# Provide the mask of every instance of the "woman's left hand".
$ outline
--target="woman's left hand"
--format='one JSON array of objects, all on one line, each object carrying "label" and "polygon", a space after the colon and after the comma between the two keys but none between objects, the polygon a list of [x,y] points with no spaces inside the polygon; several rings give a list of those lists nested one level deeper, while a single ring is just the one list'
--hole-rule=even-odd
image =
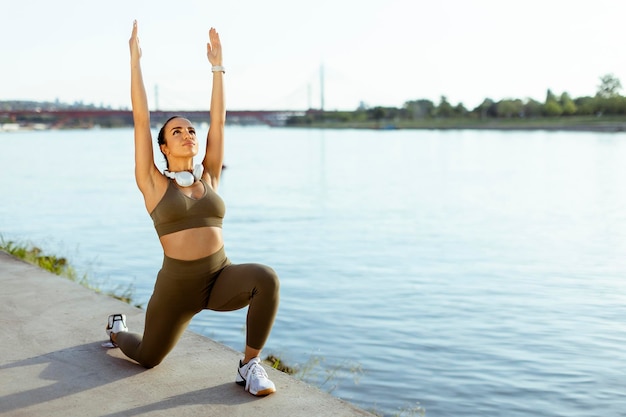
[{"label": "woman's left hand", "polygon": [[137,59],[141,58],[142,54],[138,36],[138,28],[137,21],[134,19],[132,33],[129,42],[131,58],[133,59]]},{"label": "woman's left hand", "polygon": [[212,66],[222,66],[222,50],[219,35],[215,28],[211,28],[209,32],[209,41],[207,44],[207,55],[208,59]]}]

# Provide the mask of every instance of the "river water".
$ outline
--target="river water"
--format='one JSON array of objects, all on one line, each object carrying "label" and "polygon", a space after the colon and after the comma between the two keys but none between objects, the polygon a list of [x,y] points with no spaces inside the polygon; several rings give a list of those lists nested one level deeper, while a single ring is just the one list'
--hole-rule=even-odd
[{"label": "river water", "polygon": [[[460,131],[386,131],[275,129],[260,127],[227,127],[226,168],[220,190],[228,208],[224,228],[227,253],[233,262],[261,262],[272,266],[281,276],[281,307],[265,352],[276,354],[288,364],[304,369],[300,377],[358,406],[386,415],[466,416],[625,416],[626,400],[626,135],[619,133]],[[4,239],[35,244],[49,253],[68,257],[71,263],[106,290],[132,287],[134,302],[146,306],[162,256],[157,237],[134,182],[132,129],[95,130],[0,133],[0,233]],[[243,346],[245,310],[229,313],[203,312],[194,319],[191,329],[241,351]]]}]

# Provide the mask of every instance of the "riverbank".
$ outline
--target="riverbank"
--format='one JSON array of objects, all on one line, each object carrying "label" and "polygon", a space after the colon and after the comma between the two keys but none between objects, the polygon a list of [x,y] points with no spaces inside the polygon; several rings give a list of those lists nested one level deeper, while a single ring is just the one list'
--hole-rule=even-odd
[{"label": "riverbank", "polygon": [[142,331],[145,312],[126,303],[90,290],[78,284],[29,264],[0,251],[0,279],[3,290],[0,296],[0,338],[0,367],[4,380],[12,382],[0,385],[0,413],[15,416],[130,416],[148,413],[152,416],[175,416],[209,415],[214,416],[250,415],[261,416],[307,416],[314,415],[367,416],[371,414],[286,374],[269,368],[268,373],[277,386],[277,393],[263,398],[254,397],[234,383],[235,369],[241,353],[187,330],[172,353],[158,367],[147,370],[130,361],[117,349],[107,349],[100,346],[106,339],[103,320],[112,312],[125,313],[131,330]]}]

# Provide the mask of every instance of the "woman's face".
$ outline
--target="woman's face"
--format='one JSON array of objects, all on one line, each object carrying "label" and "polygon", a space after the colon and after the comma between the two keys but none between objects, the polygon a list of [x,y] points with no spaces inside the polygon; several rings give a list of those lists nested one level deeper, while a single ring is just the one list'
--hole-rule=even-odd
[{"label": "woman's face", "polygon": [[168,158],[173,157],[194,157],[198,152],[198,143],[195,129],[189,120],[182,118],[175,118],[168,122],[164,129],[165,145],[160,145],[162,151]]}]

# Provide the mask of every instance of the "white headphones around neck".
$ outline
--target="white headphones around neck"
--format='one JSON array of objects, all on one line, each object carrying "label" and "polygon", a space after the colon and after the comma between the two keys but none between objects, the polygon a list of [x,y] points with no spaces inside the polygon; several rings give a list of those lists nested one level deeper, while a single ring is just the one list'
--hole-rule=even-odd
[{"label": "white headphones around neck", "polygon": [[200,180],[204,171],[204,168],[202,164],[196,164],[193,169],[193,173],[186,171],[175,172],[171,172],[168,170],[164,170],[164,175],[169,178],[174,179],[179,186],[184,187],[188,187],[194,184],[198,180]]}]

